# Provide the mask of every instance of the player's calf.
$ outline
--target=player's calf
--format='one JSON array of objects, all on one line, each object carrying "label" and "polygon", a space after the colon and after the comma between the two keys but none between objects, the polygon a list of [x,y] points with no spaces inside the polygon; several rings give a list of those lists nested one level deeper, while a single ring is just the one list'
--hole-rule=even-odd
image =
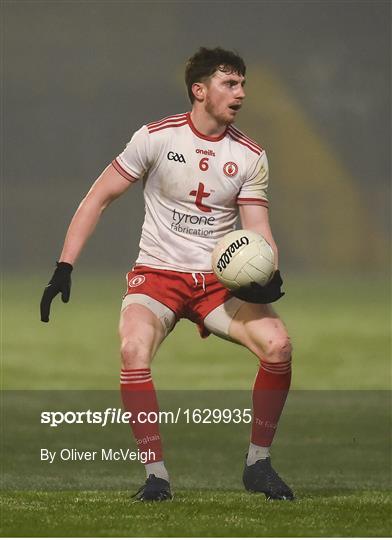
[{"label": "player's calf", "polygon": [[150,458],[145,464],[146,474],[148,478],[152,476],[157,480],[152,483],[148,482],[147,491],[143,500],[161,500],[160,488],[168,482],[169,477],[163,461],[163,452],[158,420],[159,408],[150,368],[151,361],[164,336],[162,324],[152,312],[144,306],[134,305],[129,305],[122,310],[119,329],[121,341],[121,355],[122,365],[120,382],[122,399],[125,411],[131,413],[130,426],[139,449],[147,454]]},{"label": "player's calf", "polygon": [[[253,416],[251,440],[247,458],[247,475],[255,471],[267,471],[265,464],[252,468],[257,462],[269,459],[269,451],[272,444],[285,403],[291,382],[291,345],[288,337],[283,337],[275,340],[270,343],[265,355],[260,360],[260,366],[254,383],[252,399],[253,403]],[[254,491],[263,491],[258,489]]]}]

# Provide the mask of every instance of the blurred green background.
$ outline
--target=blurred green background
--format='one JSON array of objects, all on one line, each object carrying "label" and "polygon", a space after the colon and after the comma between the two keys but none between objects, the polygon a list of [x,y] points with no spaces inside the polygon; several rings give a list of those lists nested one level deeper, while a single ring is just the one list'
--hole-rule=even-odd
[{"label": "blurred green background", "polygon": [[[3,325],[3,388],[11,389],[118,389],[120,360],[116,327],[124,281],[120,276],[110,275],[98,277],[75,276],[70,304],[62,304],[59,297],[53,302],[51,322],[47,325],[39,321],[38,306],[42,283],[36,278],[30,276],[7,279],[4,289],[3,310],[6,316]],[[288,276],[286,284],[287,295],[279,302],[278,309],[288,328],[294,345],[293,389],[347,389],[376,390],[390,388],[390,324],[389,299],[385,293],[387,282],[382,279],[365,280],[361,278],[328,279],[320,278],[304,278]],[[153,363],[154,380],[158,389],[250,389],[258,366],[257,358],[244,348],[211,336],[205,340],[200,339],[196,326],[187,321],[180,321],[173,332],[161,346]]]},{"label": "blurred green background", "polygon": [[[184,61],[201,45],[234,48],[247,60],[247,100],[236,124],[266,148],[270,164],[271,221],[280,252],[287,294],[277,307],[289,329],[295,348],[294,388],[387,388],[390,383],[390,10],[390,2],[378,1],[344,2],[282,1],[236,2],[16,1],[2,3],[3,67],[3,267],[3,388],[116,388],[119,360],[116,327],[125,273],[135,260],[144,208],[141,185],[136,185],[107,211],[75,269],[71,303],[66,307],[56,300],[50,325],[41,324],[38,315],[38,302],[60,252],[67,226],[81,199],[105,166],[120,152],[133,133],[141,124],[189,109],[183,78]],[[245,350],[212,337],[203,342],[189,323],[183,321],[159,351],[155,366],[156,383],[163,388],[250,388],[257,361]]]}]

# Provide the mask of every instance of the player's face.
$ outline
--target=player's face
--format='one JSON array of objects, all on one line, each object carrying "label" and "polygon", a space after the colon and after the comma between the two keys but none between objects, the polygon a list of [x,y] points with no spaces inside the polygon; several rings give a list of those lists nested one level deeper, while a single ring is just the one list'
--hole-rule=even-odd
[{"label": "player's face", "polygon": [[244,88],[245,80],[243,76],[236,73],[226,73],[223,71],[217,70],[213,76],[209,80],[206,84],[205,105],[205,110],[220,123],[231,124],[235,119],[237,113],[240,109],[245,96]]}]

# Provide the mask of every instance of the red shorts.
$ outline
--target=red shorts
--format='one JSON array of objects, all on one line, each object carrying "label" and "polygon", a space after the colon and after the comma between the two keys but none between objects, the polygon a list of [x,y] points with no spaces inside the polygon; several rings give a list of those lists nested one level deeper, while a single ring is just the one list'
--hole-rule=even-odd
[{"label": "red shorts", "polygon": [[204,318],[212,311],[227,300],[232,297],[231,293],[219,282],[214,273],[189,273],[152,268],[147,266],[137,265],[126,275],[127,289],[124,298],[130,294],[144,294],[162,303],[173,311],[177,320],[185,318],[197,324],[202,337],[207,337],[210,333],[203,324]]}]

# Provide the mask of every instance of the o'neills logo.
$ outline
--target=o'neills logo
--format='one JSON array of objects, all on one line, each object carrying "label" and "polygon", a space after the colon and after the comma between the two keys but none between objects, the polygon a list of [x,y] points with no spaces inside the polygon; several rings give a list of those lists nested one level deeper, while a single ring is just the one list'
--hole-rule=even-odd
[{"label": "o'neills logo", "polygon": [[217,263],[218,270],[222,272],[226,268],[234,254],[237,250],[241,248],[242,245],[249,245],[249,239],[245,236],[244,236],[232,243],[230,245],[221,256]]},{"label": "o'neills logo", "polygon": [[215,157],[215,152],[212,150],[196,149],[196,153],[199,154],[208,155],[206,156],[211,156]]}]

